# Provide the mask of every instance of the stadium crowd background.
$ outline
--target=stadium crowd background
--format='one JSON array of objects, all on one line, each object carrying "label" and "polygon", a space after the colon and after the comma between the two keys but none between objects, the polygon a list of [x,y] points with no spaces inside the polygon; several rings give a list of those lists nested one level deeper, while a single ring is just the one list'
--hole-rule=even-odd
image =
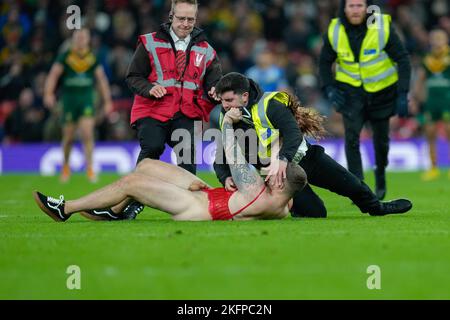
[{"label": "stadium crowd background", "polygon": [[[127,69],[135,48],[137,35],[155,31],[160,23],[167,21],[171,1],[157,0],[111,0],[97,1],[3,0],[0,6],[0,139],[2,144],[26,142],[61,141],[57,108],[51,112],[43,106],[43,89],[46,76],[57,54],[68,46],[68,40],[72,32],[66,28],[67,6],[74,4],[80,6],[84,24],[91,30],[92,48],[104,67],[111,86],[114,103],[113,111],[109,114],[97,113],[96,137],[98,141],[112,141],[134,140],[135,136],[129,125],[129,116],[133,96],[124,82]],[[318,76],[318,59],[322,43],[322,37],[331,19],[337,15],[340,0],[234,0],[209,0],[200,2],[197,25],[205,30],[211,43],[220,56],[223,72],[237,71],[248,75],[261,84],[265,90],[289,90],[296,93],[307,106],[313,106],[328,117],[327,128],[332,138],[344,135],[341,118],[323,97]],[[438,26],[450,34],[450,10],[448,0],[386,0],[374,2],[382,8],[382,12],[391,14],[396,27],[410,54],[414,72],[428,48],[428,36],[431,29]],[[392,137],[397,138],[413,137],[421,134],[420,127],[414,117],[405,120],[394,117],[392,121]],[[362,136],[370,134],[369,129],[365,129]]]}]

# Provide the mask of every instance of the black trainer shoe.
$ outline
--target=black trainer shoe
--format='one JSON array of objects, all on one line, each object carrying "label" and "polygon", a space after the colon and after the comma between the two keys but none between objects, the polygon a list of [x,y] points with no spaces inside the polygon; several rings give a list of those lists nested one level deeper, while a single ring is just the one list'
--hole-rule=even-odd
[{"label": "black trainer shoe", "polygon": [[383,200],[385,198],[386,192],[386,183],[385,170],[375,170],[375,186],[376,184],[375,193],[376,195],[379,200]]},{"label": "black trainer shoe", "polygon": [[105,208],[107,209],[96,209],[81,211],[80,214],[84,217],[91,220],[100,221],[108,221],[123,220],[123,216],[121,215],[116,214],[109,208]]},{"label": "black trainer shoe", "polygon": [[386,202],[380,202],[380,204],[379,208],[375,210],[369,211],[370,216],[383,216],[389,214],[399,214],[404,213],[408,211],[412,208],[412,202],[406,199],[396,199],[398,200],[394,200]]},{"label": "black trainer shoe", "polygon": [[123,219],[127,220],[131,220],[136,219],[137,215],[141,212],[142,212],[145,206],[142,204],[136,201],[133,201],[122,211]]},{"label": "black trainer shoe", "polygon": [[33,194],[35,201],[42,211],[48,215],[53,219],[58,222],[63,222],[67,220],[70,216],[65,214],[64,211],[65,202],[63,194],[59,196],[61,197],[58,199],[46,196],[34,190]]}]

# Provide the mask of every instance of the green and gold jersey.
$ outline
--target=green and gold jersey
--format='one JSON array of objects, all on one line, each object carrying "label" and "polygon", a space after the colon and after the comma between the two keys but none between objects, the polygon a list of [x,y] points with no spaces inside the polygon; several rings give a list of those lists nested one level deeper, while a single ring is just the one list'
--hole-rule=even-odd
[{"label": "green and gold jersey", "polygon": [[80,55],[71,50],[68,51],[63,53],[58,56],[56,61],[62,64],[64,68],[63,74],[62,75],[63,95],[70,94],[79,94],[84,92],[90,94],[91,96],[94,89],[95,79],[95,70],[98,65],[97,57],[90,51],[88,51],[84,54]]},{"label": "green and gold jersey", "polygon": [[450,56],[448,53],[447,55],[439,58],[434,57],[431,55],[426,56],[423,63],[424,68],[426,72],[426,80],[425,84],[427,93],[427,99],[425,105],[426,109],[442,109],[440,108],[448,109],[450,105]]},{"label": "green and gold jersey", "polygon": [[94,110],[95,69],[98,65],[97,59],[93,53],[89,51],[81,55],[70,50],[58,56],[56,62],[63,64],[63,73],[61,77],[62,89],[63,121],[68,122],[76,121],[83,116],[94,116]]}]

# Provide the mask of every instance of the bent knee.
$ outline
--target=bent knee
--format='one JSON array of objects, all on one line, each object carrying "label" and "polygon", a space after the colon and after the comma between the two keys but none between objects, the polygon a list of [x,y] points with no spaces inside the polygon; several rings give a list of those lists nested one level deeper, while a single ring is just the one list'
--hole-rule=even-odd
[{"label": "bent knee", "polygon": [[143,159],[139,162],[138,163],[136,167],[136,171],[141,170],[146,170],[147,168],[151,168],[156,160],[151,159],[147,158],[146,158],[144,159]]},{"label": "bent knee", "polygon": [[128,187],[133,185],[136,181],[138,177],[139,176],[135,173],[131,173],[123,177],[119,180],[119,186],[121,189],[125,189]]}]

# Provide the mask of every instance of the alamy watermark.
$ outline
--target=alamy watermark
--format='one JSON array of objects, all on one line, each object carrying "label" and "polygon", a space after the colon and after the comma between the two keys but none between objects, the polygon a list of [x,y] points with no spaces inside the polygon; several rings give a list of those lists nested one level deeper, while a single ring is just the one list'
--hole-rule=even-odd
[{"label": "alamy watermark", "polygon": [[375,5],[371,5],[367,8],[366,12],[370,15],[367,20],[367,28],[369,29],[373,29],[380,30],[381,28],[381,18],[382,20],[381,10],[379,6]]},{"label": "alamy watermark", "polygon": [[66,281],[66,285],[67,289],[72,290],[80,290],[81,288],[81,270],[79,266],[77,265],[71,265],[67,267],[66,272],[69,275]]},{"label": "alamy watermark", "polygon": [[71,5],[67,7],[66,13],[71,15],[66,19],[66,25],[69,30],[77,30],[81,29],[81,10],[79,6],[75,5]]},{"label": "alamy watermark", "polygon": [[367,287],[370,291],[375,289],[380,290],[381,288],[381,270],[379,266],[377,265],[369,265],[366,270],[367,274],[371,274],[370,275],[367,279],[366,283]]}]

